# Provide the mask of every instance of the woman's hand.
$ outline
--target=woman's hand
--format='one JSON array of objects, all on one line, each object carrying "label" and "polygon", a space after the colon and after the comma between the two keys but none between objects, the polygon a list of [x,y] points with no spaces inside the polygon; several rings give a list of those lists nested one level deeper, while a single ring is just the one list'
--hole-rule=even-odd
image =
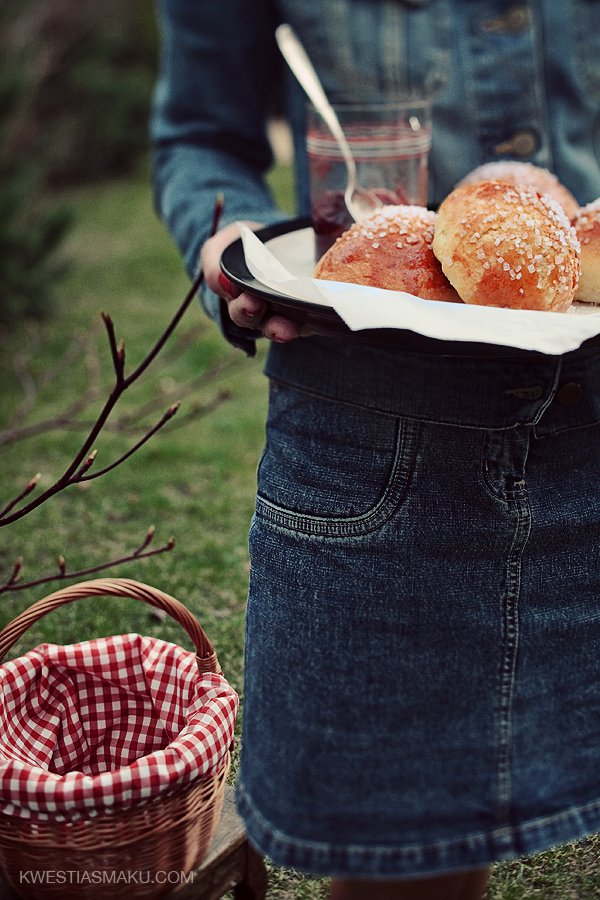
[{"label": "woman's hand", "polygon": [[[291,342],[305,332],[298,323],[279,315],[269,314],[266,301],[255,295],[240,291],[222,272],[220,266],[221,255],[226,247],[241,236],[236,223],[231,223],[206,241],[201,250],[200,261],[207,285],[226,301],[230,318],[238,326],[250,329],[259,329],[267,339],[283,343]],[[256,222],[244,222],[249,228],[256,230],[263,226]]]}]

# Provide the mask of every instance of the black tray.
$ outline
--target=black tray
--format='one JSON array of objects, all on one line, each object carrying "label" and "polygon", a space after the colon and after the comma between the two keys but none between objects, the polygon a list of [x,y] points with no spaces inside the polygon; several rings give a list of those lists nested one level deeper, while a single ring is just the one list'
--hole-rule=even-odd
[{"label": "black tray", "polygon": [[[241,237],[227,247],[221,256],[221,270],[237,286],[266,300],[271,311],[282,315],[309,328],[318,335],[385,348],[453,356],[498,357],[532,356],[544,356],[541,352],[494,344],[441,340],[403,329],[366,329],[353,332],[332,307],[296,299],[280,293],[254,278],[247,267]],[[310,218],[296,218],[257,230],[256,235],[264,244],[279,236],[310,227]],[[581,346],[600,345],[600,335],[585,341]]]}]

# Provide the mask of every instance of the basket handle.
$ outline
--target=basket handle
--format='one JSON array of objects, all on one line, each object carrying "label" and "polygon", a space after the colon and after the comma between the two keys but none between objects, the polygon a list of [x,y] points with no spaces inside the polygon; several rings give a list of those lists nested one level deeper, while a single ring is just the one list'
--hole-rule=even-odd
[{"label": "basket handle", "polygon": [[215,650],[197,619],[181,602],[155,587],[129,579],[121,578],[111,579],[107,578],[82,582],[65,587],[37,601],[17,616],[0,631],[0,663],[10,649],[32,624],[56,608],[74,601],[95,596],[111,596],[134,599],[146,603],[167,613],[184,628],[196,648],[196,657],[200,674],[208,672],[222,674]]}]

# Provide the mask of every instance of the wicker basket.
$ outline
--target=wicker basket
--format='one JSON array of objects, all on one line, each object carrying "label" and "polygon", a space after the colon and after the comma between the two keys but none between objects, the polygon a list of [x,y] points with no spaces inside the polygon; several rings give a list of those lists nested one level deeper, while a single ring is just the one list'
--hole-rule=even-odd
[{"label": "wicker basket", "polygon": [[[182,789],[125,810],[72,821],[34,821],[0,813],[0,878],[11,885],[20,896],[28,898],[144,898],[148,900],[171,892],[186,882],[206,853],[221,811],[230,759],[228,753],[220,770],[209,778],[196,780]],[[29,626],[52,610],[79,599],[95,596],[111,596],[136,599],[166,612],[185,629],[195,647],[199,673],[221,673],[215,650],[198,622],[182,603],[156,588],[128,579],[99,579],[66,587],[38,601],[18,616],[0,632],[0,661]]]}]

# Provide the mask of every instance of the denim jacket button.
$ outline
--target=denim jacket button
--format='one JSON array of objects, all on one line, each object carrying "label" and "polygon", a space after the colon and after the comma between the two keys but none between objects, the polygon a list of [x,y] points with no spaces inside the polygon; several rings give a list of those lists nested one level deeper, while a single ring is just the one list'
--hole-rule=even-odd
[{"label": "denim jacket button", "polygon": [[578,383],[574,382],[570,382],[562,385],[558,391],[556,397],[557,401],[561,404],[567,406],[573,405],[580,401],[583,393],[582,386]]},{"label": "denim jacket button", "polygon": [[494,152],[498,155],[509,155],[519,157],[526,157],[531,155],[538,149],[539,143],[539,139],[537,133],[532,129],[521,129],[516,131],[506,140],[494,147]]},{"label": "denim jacket button", "polygon": [[484,31],[499,31],[506,32],[510,34],[518,34],[525,30],[530,24],[530,13],[527,7],[521,4],[515,4],[508,9],[504,14],[485,20],[482,27]]},{"label": "denim jacket button", "polygon": [[524,5],[518,4],[509,8],[505,15],[506,29],[509,33],[517,34],[522,32],[529,27],[531,18],[529,9]]}]

